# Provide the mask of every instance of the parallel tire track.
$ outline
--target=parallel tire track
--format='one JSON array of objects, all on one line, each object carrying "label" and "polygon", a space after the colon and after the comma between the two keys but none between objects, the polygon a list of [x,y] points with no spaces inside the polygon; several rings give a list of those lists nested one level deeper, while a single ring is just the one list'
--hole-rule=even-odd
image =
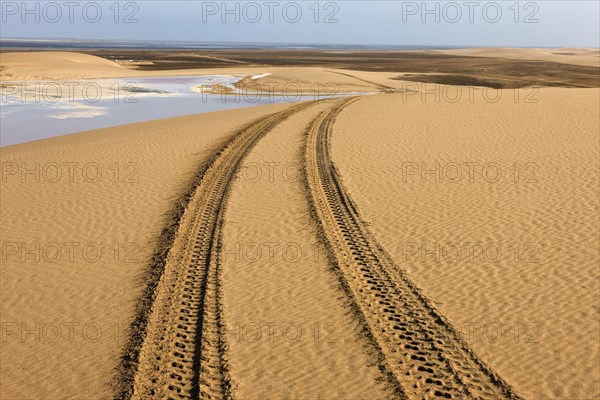
[{"label": "parallel tire track", "polygon": [[341,182],[335,167],[330,159],[329,144],[332,128],[336,117],[346,105],[358,100],[354,97],[341,100],[318,116],[309,128],[305,153],[306,177],[314,213],[330,254],[335,261],[349,294],[373,338],[383,354],[385,366],[403,390],[404,397],[411,399],[445,398],[510,399],[518,398],[510,386],[477,358],[449,323],[408,278],[378,243],[362,220]]},{"label": "parallel tire track", "polygon": [[294,114],[315,104],[315,102],[301,104],[263,118],[242,130],[221,152],[207,169],[195,190],[181,218],[179,226],[167,256],[163,273],[157,286],[151,312],[149,316],[133,382],[131,397],[136,399],[159,398],[181,399],[186,398],[220,399],[233,397],[229,373],[225,327],[222,317],[220,274],[220,251],[225,207],[232,182],[244,158],[258,141],[278,124]]}]

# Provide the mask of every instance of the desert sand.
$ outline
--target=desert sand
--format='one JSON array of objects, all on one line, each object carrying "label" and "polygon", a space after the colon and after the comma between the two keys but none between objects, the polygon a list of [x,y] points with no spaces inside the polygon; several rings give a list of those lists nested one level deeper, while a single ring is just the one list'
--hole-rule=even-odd
[{"label": "desert sand", "polygon": [[[392,257],[463,334],[477,352],[527,398],[595,398],[600,390],[599,344],[596,339],[599,327],[598,220],[598,147],[600,98],[597,90],[546,89],[536,92],[537,103],[516,102],[510,90],[496,103],[486,102],[479,92],[471,104],[467,95],[455,103],[444,102],[436,103],[434,97],[393,95],[368,97],[349,106],[338,119],[333,136],[332,151],[343,180],[372,231]],[[395,114],[401,108],[403,118],[383,119],[377,116]],[[472,176],[466,163],[472,163]]]},{"label": "desert sand", "polygon": [[592,48],[558,48],[554,49],[530,48],[508,48],[474,48],[466,49],[436,50],[435,52],[446,54],[459,55],[477,57],[497,57],[513,59],[528,60],[538,60],[586,66],[600,67],[600,50]]},{"label": "desert sand", "polygon": [[347,311],[349,305],[340,298],[341,288],[329,269],[323,250],[318,247],[318,236],[308,217],[309,212],[301,172],[304,131],[309,122],[330,105],[323,104],[300,113],[277,127],[249,154],[232,189],[224,235],[223,284],[225,316],[228,326],[233,382],[240,382],[236,392],[241,398],[315,398],[382,399],[390,396],[377,381],[379,374],[374,357],[365,348],[369,343],[358,337],[361,325]]},{"label": "desert sand", "polygon": [[243,81],[244,85],[249,92],[259,91],[280,93],[283,91],[291,97],[300,92],[304,94],[319,93],[326,95],[333,95],[343,92],[371,92],[377,90],[377,86],[319,67],[295,67],[289,68],[269,66],[249,66],[222,68],[193,68],[182,70],[140,70],[127,68],[117,63],[94,55],[66,52],[45,51],[32,53],[28,52],[0,52],[1,67],[0,77],[1,81],[72,81],[111,78],[136,78],[154,76],[230,75],[244,77],[266,75],[260,79]]},{"label": "desert sand", "polygon": [[[2,397],[7,399],[22,398],[103,398],[111,392],[110,379],[117,364],[134,314],[136,300],[144,286],[143,274],[159,244],[162,229],[170,222],[176,202],[189,185],[198,168],[240,127],[261,116],[286,106],[273,105],[266,107],[178,118],[106,129],[2,148],[1,152],[3,168],[17,164],[18,172],[11,176],[4,170],[2,186],[2,321],[6,339],[2,344]],[[32,170],[38,168],[39,176],[21,174],[23,165]],[[33,249],[32,254],[22,258],[26,249]],[[56,165],[60,168],[61,178],[57,180]],[[35,333],[23,334],[25,328]],[[98,180],[96,171],[103,173]]]},{"label": "desert sand", "polygon": [[[2,80],[51,80],[219,74],[250,76],[272,74],[258,80],[264,91],[267,80],[302,87],[333,82],[344,91],[370,94],[344,99],[262,106],[125,125],[2,148],[1,217],[1,398],[70,398],[235,397],[240,399],[329,398],[545,398],[595,398],[600,396],[599,364],[598,187],[599,89],[531,87],[516,90],[447,86],[404,81],[396,70],[358,71],[333,65],[302,67],[262,65],[164,71],[133,69],[93,56],[74,53],[2,53]],[[590,65],[578,57],[572,64]]]}]

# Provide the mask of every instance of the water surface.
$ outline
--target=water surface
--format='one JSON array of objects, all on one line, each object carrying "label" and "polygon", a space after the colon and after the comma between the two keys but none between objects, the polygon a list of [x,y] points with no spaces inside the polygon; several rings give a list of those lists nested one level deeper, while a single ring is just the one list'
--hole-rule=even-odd
[{"label": "water surface", "polygon": [[292,102],[312,99],[312,96],[295,96],[285,97],[266,94],[252,94],[237,93],[232,95],[208,94],[197,89],[219,83],[233,90],[233,84],[241,78],[232,76],[179,76],[168,77],[96,79],[92,81],[50,82],[3,82],[3,89],[0,101],[0,145],[5,146],[78,132],[149,120],[283,102],[287,101]]}]

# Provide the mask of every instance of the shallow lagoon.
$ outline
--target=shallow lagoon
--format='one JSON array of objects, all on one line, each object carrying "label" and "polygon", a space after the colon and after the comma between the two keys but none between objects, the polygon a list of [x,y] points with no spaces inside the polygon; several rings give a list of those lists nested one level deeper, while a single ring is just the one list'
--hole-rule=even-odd
[{"label": "shallow lagoon", "polygon": [[7,146],[57,136],[84,131],[156,119],[260,105],[313,99],[313,96],[297,96],[293,94],[287,97],[264,94],[249,94],[237,93],[225,95],[204,93],[197,89],[198,86],[209,87],[217,82],[234,90],[233,84],[242,77],[224,76],[179,76],[167,77],[97,79],[92,81],[52,82],[3,82],[0,117],[0,146]]}]

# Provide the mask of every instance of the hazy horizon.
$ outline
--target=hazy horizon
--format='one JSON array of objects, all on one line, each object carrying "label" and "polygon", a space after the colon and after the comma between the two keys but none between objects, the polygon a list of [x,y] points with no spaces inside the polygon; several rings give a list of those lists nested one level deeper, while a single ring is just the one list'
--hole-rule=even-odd
[{"label": "hazy horizon", "polygon": [[600,47],[599,23],[600,3],[593,1],[554,1],[522,2],[505,1],[461,2],[396,2],[379,0],[368,2],[349,1],[243,2],[181,1],[91,2],[57,3],[1,1],[2,38],[33,39],[51,37],[56,39],[97,40],[127,40],[214,42],[241,43],[238,38],[243,37],[245,43],[251,43],[380,46],[498,47]]},{"label": "hazy horizon", "polygon": [[[418,48],[429,49],[442,48],[446,49],[459,48],[479,48],[483,47],[498,48],[549,48],[547,49],[557,48],[557,46],[532,46],[498,45],[491,46],[481,45],[426,45],[417,43],[397,44],[398,45],[375,43],[370,44],[325,42],[319,43],[293,42],[279,42],[275,41],[269,42],[241,41],[218,41],[170,40],[155,40],[109,39],[104,39],[92,38],[82,39],[70,37],[60,38],[18,37],[2,37],[0,40],[0,47],[9,47],[20,48],[17,46],[5,46],[3,42],[10,41],[20,42],[22,41],[62,43],[67,44],[70,42],[79,43],[101,43],[105,45],[122,43],[143,44],[176,44],[187,45],[191,47],[195,45],[214,45],[225,44],[230,46],[235,45],[239,45],[243,47],[256,46],[263,48],[292,46],[313,48],[326,47],[335,48],[335,46],[346,49],[355,47],[358,48],[378,48],[393,49]],[[600,49],[600,46],[569,46],[573,48],[591,48]]]}]

